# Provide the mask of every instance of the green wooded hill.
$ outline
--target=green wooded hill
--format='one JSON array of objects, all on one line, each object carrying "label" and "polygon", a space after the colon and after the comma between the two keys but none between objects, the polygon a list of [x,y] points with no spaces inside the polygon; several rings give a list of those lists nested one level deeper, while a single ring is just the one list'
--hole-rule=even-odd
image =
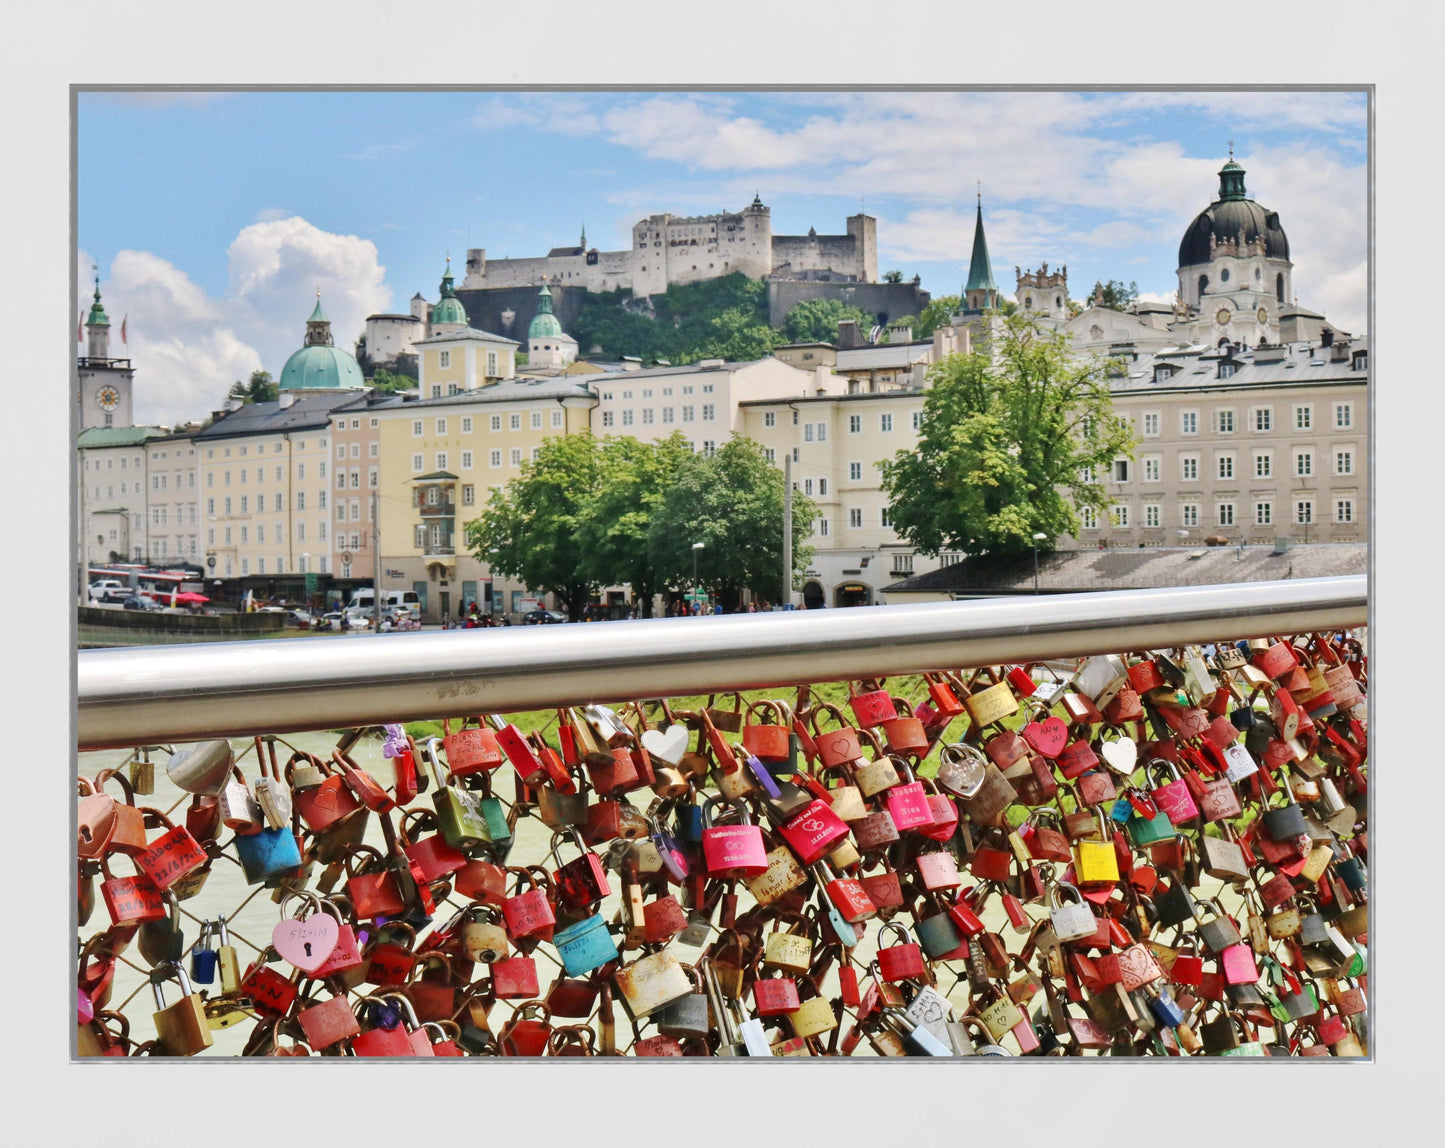
[{"label": "green wooded hill", "polygon": [[596,345],[602,358],[639,357],[647,364],[662,358],[679,365],[709,358],[748,362],[765,356],[783,342],[835,339],[838,320],[853,318],[866,328],[871,319],[863,311],[834,300],[817,300],[797,305],[778,329],[769,326],[767,282],[737,273],[717,279],[673,286],[664,293],[651,296],[651,314],[644,313],[628,290],[589,294],[570,330],[584,356]]}]

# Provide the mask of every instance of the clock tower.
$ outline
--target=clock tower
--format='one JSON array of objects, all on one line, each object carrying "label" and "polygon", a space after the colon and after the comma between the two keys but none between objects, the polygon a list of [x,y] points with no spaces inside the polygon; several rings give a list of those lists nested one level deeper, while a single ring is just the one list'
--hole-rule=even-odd
[{"label": "clock tower", "polygon": [[129,358],[112,358],[110,352],[110,322],[102,305],[97,275],[92,305],[85,321],[86,335],[86,353],[78,359],[80,415],[80,428],[103,427],[127,427],[133,425],[132,391],[133,371]]}]

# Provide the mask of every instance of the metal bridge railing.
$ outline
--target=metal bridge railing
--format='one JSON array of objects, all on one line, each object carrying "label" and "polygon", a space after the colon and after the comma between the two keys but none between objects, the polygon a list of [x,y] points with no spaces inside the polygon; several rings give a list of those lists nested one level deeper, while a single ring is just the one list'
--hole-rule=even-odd
[{"label": "metal bridge railing", "polygon": [[1359,575],[1334,578],[921,604],[917,605],[557,626],[82,651],[77,656],[77,741],[81,751],[437,718],[444,714],[488,713],[885,676],[939,669],[1025,662],[1359,626],[1367,623],[1367,577]]}]

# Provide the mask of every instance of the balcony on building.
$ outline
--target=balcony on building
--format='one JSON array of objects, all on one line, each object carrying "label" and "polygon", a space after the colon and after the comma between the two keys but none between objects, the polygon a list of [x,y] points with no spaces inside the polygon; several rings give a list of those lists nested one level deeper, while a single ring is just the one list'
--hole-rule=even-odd
[{"label": "balcony on building", "polygon": [[413,478],[413,506],[418,516],[416,523],[419,546],[427,558],[435,557],[448,558],[455,554],[454,539],[457,476],[446,471],[439,471]]}]

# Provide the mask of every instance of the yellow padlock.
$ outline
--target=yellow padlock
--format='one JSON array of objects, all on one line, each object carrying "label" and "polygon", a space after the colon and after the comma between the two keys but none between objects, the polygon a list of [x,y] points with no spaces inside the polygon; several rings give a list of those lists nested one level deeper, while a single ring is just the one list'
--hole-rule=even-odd
[{"label": "yellow padlock", "polygon": [[816,996],[802,1002],[798,1008],[787,1015],[793,1029],[794,1035],[798,1037],[810,1037],[837,1027],[837,1021],[831,1004],[826,997]]},{"label": "yellow padlock", "polygon": [[1101,810],[1099,813],[1102,841],[1079,840],[1074,846],[1076,882],[1081,885],[1109,883],[1117,882],[1120,878],[1117,859],[1111,833]]},{"label": "yellow padlock", "polygon": [[965,707],[976,728],[986,726],[1013,714],[1018,711],[1018,702],[1007,681],[1001,681],[985,689],[968,695],[964,700]]}]

